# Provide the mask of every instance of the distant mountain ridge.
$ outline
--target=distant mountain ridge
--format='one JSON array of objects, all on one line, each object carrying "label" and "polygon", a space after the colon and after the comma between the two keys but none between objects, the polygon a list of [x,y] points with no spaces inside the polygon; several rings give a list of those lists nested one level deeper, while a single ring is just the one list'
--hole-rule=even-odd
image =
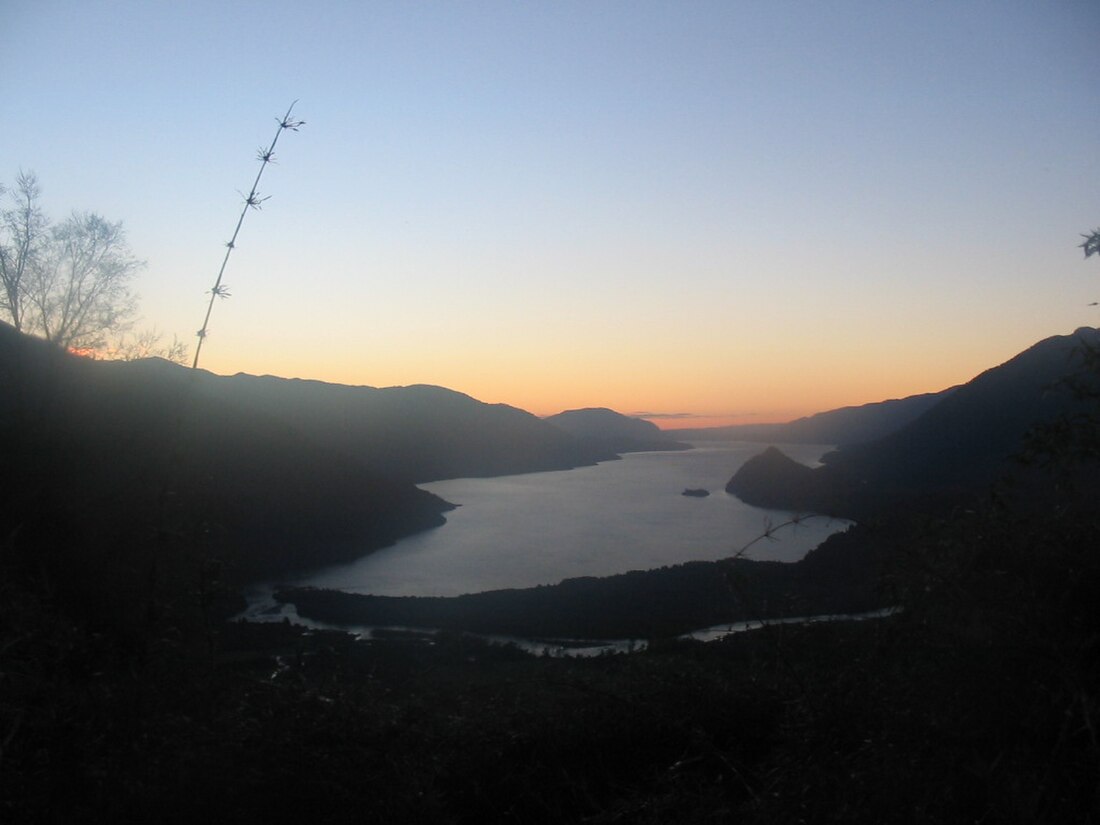
[{"label": "distant mountain ridge", "polygon": [[827,512],[856,518],[923,499],[955,500],[992,483],[1007,467],[1011,456],[1022,450],[1024,436],[1031,427],[1090,407],[1059,384],[1081,367],[1073,360],[1082,346],[1100,347],[1100,330],[1082,327],[1070,335],[1049,337],[948,393],[906,426],[877,440],[851,445],[829,455],[824,466],[811,471],[792,462],[772,448],[748,461],[731,479],[726,489],[748,503],[766,507]]},{"label": "distant mountain ridge", "polygon": [[784,423],[750,424],[694,429],[671,429],[664,432],[675,438],[686,440],[726,440],[765,441],[775,443],[803,443],[845,446],[881,438],[909,424],[956,389],[953,387],[945,390],[826,411]]},{"label": "distant mountain ridge", "polygon": [[640,418],[627,416],[606,408],[586,408],[566,411],[542,419],[599,450],[615,453],[642,451],[673,450],[690,449],[689,445],[679,442],[650,422]]}]

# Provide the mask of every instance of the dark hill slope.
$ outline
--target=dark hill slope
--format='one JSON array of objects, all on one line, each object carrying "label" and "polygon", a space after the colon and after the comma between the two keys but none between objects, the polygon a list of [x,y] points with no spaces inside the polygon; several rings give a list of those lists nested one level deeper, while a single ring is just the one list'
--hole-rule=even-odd
[{"label": "dark hill slope", "polygon": [[77,358],[0,325],[0,448],[4,457],[4,492],[0,505],[0,530],[22,542],[46,546],[56,542],[129,552],[153,543],[180,542],[192,551],[201,548],[226,562],[238,578],[265,576],[351,558],[442,522],[447,503],[410,485],[381,478],[347,455],[317,444],[277,417],[243,410],[200,391],[200,385],[211,377],[159,361],[112,363]]},{"label": "dark hill slope", "polygon": [[812,480],[801,470],[776,471],[774,456],[760,455],[746,463],[730,481],[726,490],[753,504],[772,507],[820,510],[857,517],[904,502],[911,505],[916,499],[954,501],[988,485],[1007,468],[1010,457],[1022,450],[1024,436],[1034,425],[1055,420],[1058,416],[1080,409],[1081,405],[1061,382],[1079,369],[1079,346],[1100,344],[1100,331],[1083,327],[1071,335],[1047,338],[1003,364],[985,372],[947,395],[906,427],[877,441],[847,447],[829,456],[825,466],[812,471]]},{"label": "dark hill slope", "polygon": [[486,404],[459,392],[428,385],[382,388],[338,385],[314,381],[239,374],[231,377],[206,376],[200,387],[205,396],[222,400],[245,412],[273,415],[329,448],[355,458],[377,474],[418,483],[456,477],[477,477],[571,468],[615,457],[613,451],[585,444],[527,412],[502,404]]}]

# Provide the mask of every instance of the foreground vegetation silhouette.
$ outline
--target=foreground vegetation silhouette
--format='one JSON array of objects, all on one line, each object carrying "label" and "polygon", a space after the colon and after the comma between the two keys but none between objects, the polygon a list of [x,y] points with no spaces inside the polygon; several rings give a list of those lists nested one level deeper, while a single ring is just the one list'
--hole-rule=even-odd
[{"label": "foreground vegetation silhouette", "polygon": [[[62,444],[38,408],[27,411],[20,361],[1,361],[0,442],[9,467],[0,504],[0,819],[6,822],[207,821],[454,823],[1091,822],[1100,817],[1097,700],[1100,678],[1100,565],[1098,353],[1085,345],[1081,372],[1071,384],[1081,403],[1033,431],[1007,479],[868,513],[806,586],[873,565],[878,593],[903,609],[889,618],[823,625],[774,625],[705,645],[655,633],[644,652],[582,660],[536,658],[453,631],[431,636],[395,634],[366,643],[342,633],[227,621],[235,608],[222,570],[258,553],[210,539],[223,515],[196,499],[151,519],[135,487],[134,511],[91,494],[106,475],[77,475],[92,488],[70,500],[68,467],[104,456],[64,414],[73,397],[34,396],[70,427]],[[730,598],[754,599],[752,580],[735,573],[728,582]],[[438,515],[437,503],[409,499],[426,519]]]}]

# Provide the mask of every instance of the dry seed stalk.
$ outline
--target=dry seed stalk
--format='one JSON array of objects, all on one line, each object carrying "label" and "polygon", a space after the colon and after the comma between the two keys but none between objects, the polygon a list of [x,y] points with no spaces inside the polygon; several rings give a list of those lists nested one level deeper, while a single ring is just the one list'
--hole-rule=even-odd
[{"label": "dry seed stalk", "polygon": [[230,256],[236,245],[236,241],[246,215],[249,209],[260,209],[268,197],[260,197],[257,186],[267,165],[274,161],[274,149],[281,134],[287,129],[297,131],[306,121],[291,119],[291,113],[297,101],[294,101],[281,119],[273,139],[267,148],[261,148],[257,153],[257,158],[260,162],[260,167],[249,194],[244,196],[244,204],[232,237],[226,244],[226,251],[215,282],[210,291],[210,297],[202,327],[197,333],[198,341],[195,352],[192,368],[197,369],[202,346],[208,334],[208,324],[216,298],[229,298],[228,286],[222,283],[225,270]]}]

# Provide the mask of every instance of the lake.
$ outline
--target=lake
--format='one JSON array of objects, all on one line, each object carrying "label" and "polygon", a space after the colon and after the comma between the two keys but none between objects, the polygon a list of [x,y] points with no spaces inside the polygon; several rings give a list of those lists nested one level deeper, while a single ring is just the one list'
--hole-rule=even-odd
[{"label": "lake", "polygon": [[[768,529],[789,519],[791,513],[750,507],[723,490],[731,475],[747,460],[767,446],[759,443],[699,443],[690,451],[631,453],[618,460],[566,471],[435,482],[419,486],[459,506],[446,514],[447,524],[403,540],[352,563],[328,567],[292,583],[375,595],[451,596],[504,588],[530,587],[580,576],[604,576],[698,560],[716,560],[734,555]],[[779,530],[773,538],[756,541],[744,551],[747,558],[795,562],[832,533],[849,526],[846,521],[813,518],[801,524]],[[813,466],[830,447],[815,445],[785,445],[780,448],[794,459]],[[696,498],[681,495],[685,487],[710,490],[710,497]]]}]

